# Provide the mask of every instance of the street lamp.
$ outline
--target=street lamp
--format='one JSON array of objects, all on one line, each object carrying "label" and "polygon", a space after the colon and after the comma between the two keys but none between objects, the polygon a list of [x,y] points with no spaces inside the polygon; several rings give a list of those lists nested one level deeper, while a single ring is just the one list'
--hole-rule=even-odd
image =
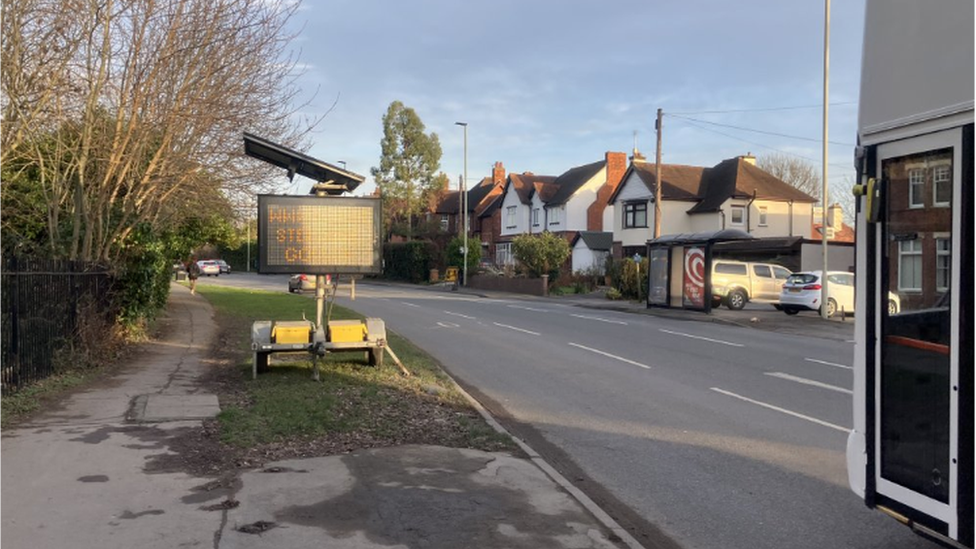
[{"label": "street lamp", "polygon": [[467,270],[468,244],[467,240],[468,232],[468,212],[467,189],[467,158],[468,154],[467,139],[467,128],[468,124],[465,122],[456,122],[455,124],[464,127],[464,172],[462,182],[462,211],[463,241],[463,256],[462,279],[462,285],[467,286]]}]

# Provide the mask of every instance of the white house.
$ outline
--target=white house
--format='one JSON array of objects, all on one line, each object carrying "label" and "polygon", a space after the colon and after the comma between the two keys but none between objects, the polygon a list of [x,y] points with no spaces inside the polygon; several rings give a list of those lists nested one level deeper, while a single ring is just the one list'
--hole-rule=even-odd
[{"label": "white house", "polygon": [[[755,159],[749,155],[725,160],[710,168],[667,164],[661,166],[661,235],[715,231],[727,228],[737,228],[759,237],[808,236],[815,199],[755,166]],[[653,239],[654,217],[655,163],[635,160],[628,169],[621,183],[608,201],[613,207],[614,256],[621,257],[644,252],[647,240]]]}]

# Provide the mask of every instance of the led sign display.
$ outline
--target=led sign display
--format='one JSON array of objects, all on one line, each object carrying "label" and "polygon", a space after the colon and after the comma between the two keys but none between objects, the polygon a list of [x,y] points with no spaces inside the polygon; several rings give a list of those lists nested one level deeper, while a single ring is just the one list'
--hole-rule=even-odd
[{"label": "led sign display", "polygon": [[377,274],[381,272],[380,223],[380,199],[371,197],[318,197],[267,195],[258,195],[258,210],[259,273],[350,274]]}]

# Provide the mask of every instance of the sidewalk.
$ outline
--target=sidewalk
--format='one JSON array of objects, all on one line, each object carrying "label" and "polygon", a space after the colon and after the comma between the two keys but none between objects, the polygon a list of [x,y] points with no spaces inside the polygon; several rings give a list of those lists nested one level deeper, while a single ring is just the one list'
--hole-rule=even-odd
[{"label": "sidewalk", "polygon": [[640,547],[580,493],[572,496],[553,479],[566,481],[538,458],[527,460],[505,454],[427,446],[406,446],[366,450],[345,455],[265,464],[263,469],[244,471],[234,483],[180,472],[171,445],[173,438],[219,413],[216,396],[202,392],[197,381],[207,368],[207,354],[217,329],[209,303],[174,284],[159,339],[143,346],[115,377],[69,397],[63,403],[2,434],[2,546],[17,549],[133,547],[146,548],[202,547],[225,548],[278,547],[380,548],[535,547],[611,548]]}]

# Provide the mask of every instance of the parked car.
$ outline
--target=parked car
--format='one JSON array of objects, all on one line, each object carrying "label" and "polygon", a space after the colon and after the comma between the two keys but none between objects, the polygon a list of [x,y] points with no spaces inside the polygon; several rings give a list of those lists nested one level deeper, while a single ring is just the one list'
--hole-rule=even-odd
[{"label": "parked car", "polygon": [[216,261],[212,260],[198,260],[197,263],[200,269],[201,274],[207,276],[219,276],[220,272],[220,268]]},{"label": "parked car", "polygon": [[[300,293],[307,290],[313,292],[316,288],[316,280],[315,275],[298,274],[290,276],[288,287],[290,293]],[[326,289],[327,293],[331,291],[332,279],[332,275],[326,275]]]},{"label": "parked car", "polygon": [[775,264],[746,262],[727,260],[714,260],[712,264],[712,292],[714,305],[725,304],[729,309],[740,310],[750,301],[778,303],[782,286],[792,273],[786,268]]},{"label": "parked car", "polygon": [[[822,271],[812,271],[792,274],[782,288],[780,299],[780,307],[787,315],[794,315],[803,310],[819,311],[822,305]],[[854,311],[854,275],[848,272],[834,271],[828,271],[827,275],[828,291],[828,301],[826,306],[827,316],[832,317],[839,312],[851,315]]]},{"label": "parked car", "polygon": [[225,261],[221,259],[217,259],[219,260],[215,260],[219,268],[220,274],[231,274],[231,268],[229,264]]}]

